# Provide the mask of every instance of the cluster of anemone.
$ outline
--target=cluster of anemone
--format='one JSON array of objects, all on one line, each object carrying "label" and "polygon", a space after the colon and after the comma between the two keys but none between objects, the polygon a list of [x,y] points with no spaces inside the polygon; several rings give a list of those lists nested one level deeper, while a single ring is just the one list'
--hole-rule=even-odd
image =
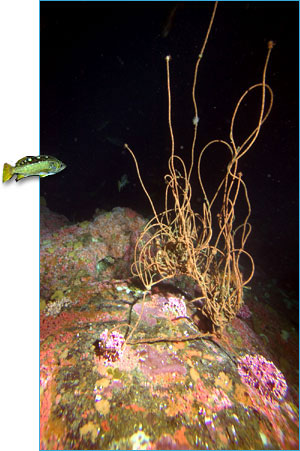
[{"label": "cluster of anemone", "polygon": [[259,392],[260,395],[268,402],[275,403],[283,399],[287,392],[287,383],[281,371],[277,369],[273,362],[266,360],[262,355],[251,355],[247,354],[238,360],[238,372],[243,382]]},{"label": "cluster of anemone", "polygon": [[164,303],[163,307],[163,311],[168,312],[170,312],[176,318],[182,317],[186,317],[187,315],[186,306],[184,301],[183,298],[172,297],[168,297],[166,302]]},{"label": "cluster of anemone", "polygon": [[98,352],[100,356],[104,358],[105,363],[108,364],[111,362],[114,362],[122,357],[123,353],[123,347],[125,340],[123,335],[115,331],[109,333],[106,328],[100,335],[98,344],[99,348]]},{"label": "cluster of anemone", "polygon": [[245,304],[243,304],[240,308],[238,312],[237,313],[237,317],[243,319],[249,319],[252,315],[252,313],[248,306]]}]

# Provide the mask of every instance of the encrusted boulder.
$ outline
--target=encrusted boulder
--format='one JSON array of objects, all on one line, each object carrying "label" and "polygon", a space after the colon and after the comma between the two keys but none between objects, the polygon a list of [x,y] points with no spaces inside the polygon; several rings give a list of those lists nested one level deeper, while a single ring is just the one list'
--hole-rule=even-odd
[{"label": "encrusted boulder", "polygon": [[[255,300],[255,286],[247,298],[247,305],[252,314],[235,319],[225,330],[222,338],[188,339],[199,332],[193,321],[187,297],[173,285],[160,285],[148,294],[129,277],[131,261],[127,250],[133,245],[132,237],[144,224],[143,218],[120,209],[104,217],[98,215],[91,223],[63,227],[45,237],[42,230],[41,282],[44,304],[41,313],[41,409],[41,449],[69,450],[112,449],[298,449],[297,371],[297,335],[291,325],[261,300]],[[122,279],[115,269],[99,276],[96,262],[104,256],[122,260],[126,270]],[[267,318],[268,324],[262,336],[253,330],[253,318]],[[121,238],[115,248],[107,225]],[[122,346],[138,320],[138,326],[126,344]],[[282,336],[281,330],[289,331],[288,341]],[[269,369],[268,378],[264,374],[264,367]]]}]

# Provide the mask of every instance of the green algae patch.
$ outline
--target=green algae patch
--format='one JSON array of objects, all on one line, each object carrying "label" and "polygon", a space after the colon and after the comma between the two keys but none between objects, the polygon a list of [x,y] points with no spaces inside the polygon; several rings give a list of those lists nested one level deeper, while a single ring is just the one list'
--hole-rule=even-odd
[{"label": "green algae patch", "polygon": [[82,228],[87,228],[89,225],[89,221],[83,221],[79,223],[79,227]]},{"label": "green algae patch", "polygon": [[60,290],[56,290],[52,295],[50,299],[53,300],[60,300],[64,298],[65,296],[65,295],[64,291]]},{"label": "green algae patch", "polygon": [[112,368],[114,369],[108,369],[108,373],[112,375],[114,379],[119,380],[126,379],[126,377],[124,377],[124,373],[122,372],[117,368]]},{"label": "green algae patch", "polygon": [[83,247],[83,243],[80,241],[76,241],[75,243],[74,241],[73,248],[75,250],[77,250],[82,248]]}]

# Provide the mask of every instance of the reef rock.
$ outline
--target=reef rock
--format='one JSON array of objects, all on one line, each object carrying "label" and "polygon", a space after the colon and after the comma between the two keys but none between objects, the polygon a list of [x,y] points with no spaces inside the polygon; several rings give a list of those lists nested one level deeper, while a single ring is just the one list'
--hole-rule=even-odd
[{"label": "reef rock", "polygon": [[[74,225],[65,225],[53,232],[41,230],[41,337],[40,355],[41,405],[40,410],[41,450],[159,449],[298,449],[297,368],[298,349],[296,332],[292,325],[262,300],[255,299],[255,286],[245,300],[252,314],[234,320],[226,329],[221,338],[187,339],[199,332],[192,319],[187,296],[174,285],[161,284],[147,294],[130,276],[134,241],[146,221],[130,210],[118,208],[109,213],[99,213],[93,221]],[[124,348],[121,345],[131,332],[138,320],[138,326]],[[259,321],[264,321],[263,334],[258,327]],[[241,360],[247,355],[255,356]]]}]

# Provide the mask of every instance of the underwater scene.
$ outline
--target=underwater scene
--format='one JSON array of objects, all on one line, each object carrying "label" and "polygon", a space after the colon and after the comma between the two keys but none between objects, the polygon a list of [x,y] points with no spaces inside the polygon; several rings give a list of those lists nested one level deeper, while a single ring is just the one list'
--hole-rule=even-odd
[{"label": "underwater scene", "polygon": [[16,174],[17,180],[34,175],[40,176],[40,450],[299,450],[298,174],[298,58],[299,2],[199,2],[40,2],[40,156],[22,158],[13,166],[6,164],[3,182]]}]

